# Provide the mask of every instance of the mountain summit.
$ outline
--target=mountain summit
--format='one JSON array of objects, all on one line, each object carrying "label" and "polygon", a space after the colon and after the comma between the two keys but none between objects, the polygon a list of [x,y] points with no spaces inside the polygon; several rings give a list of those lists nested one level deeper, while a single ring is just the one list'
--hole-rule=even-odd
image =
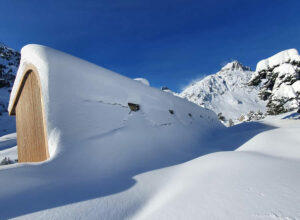
[{"label": "mountain summit", "polygon": [[239,61],[235,60],[233,61],[228,63],[223,67],[222,67],[220,71],[251,71],[251,68],[247,66],[242,65]]}]

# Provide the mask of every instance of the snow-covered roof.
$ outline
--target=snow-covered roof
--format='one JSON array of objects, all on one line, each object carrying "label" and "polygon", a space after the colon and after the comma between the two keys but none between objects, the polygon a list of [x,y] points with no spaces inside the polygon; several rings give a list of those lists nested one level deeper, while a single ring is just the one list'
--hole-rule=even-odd
[{"label": "snow-covered roof", "polygon": [[[24,70],[30,65],[35,67],[40,78],[42,94],[44,102],[45,115],[49,141],[48,145],[51,157],[56,150],[84,145],[91,139],[95,140],[100,139],[105,136],[113,136],[118,130],[122,130],[128,126],[136,120],[136,128],[132,128],[135,132],[127,137],[129,139],[139,139],[140,134],[139,129],[149,126],[153,128],[166,130],[171,129],[174,133],[181,133],[183,139],[190,136],[196,129],[205,130],[220,125],[214,113],[189,102],[157,89],[147,86],[136,81],[75,57],[44,46],[36,45],[26,45],[21,52],[21,62],[11,94],[10,101],[8,109],[11,111],[17,92],[24,74]],[[141,108],[140,112],[135,113],[131,113],[127,103],[134,103],[139,104]],[[175,116],[169,113],[170,109],[174,110]],[[190,112],[194,117],[189,117]],[[184,128],[186,132],[180,132]],[[159,142],[159,138],[155,141]]]},{"label": "snow-covered roof", "polygon": [[259,72],[263,70],[269,69],[284,63],[288,62],[292,60],[299,62],[300,62],[300,57],[297,50],[295,49],[289,49],[280,52],[266,59],[259,61],[256,68],[256,72]]}]

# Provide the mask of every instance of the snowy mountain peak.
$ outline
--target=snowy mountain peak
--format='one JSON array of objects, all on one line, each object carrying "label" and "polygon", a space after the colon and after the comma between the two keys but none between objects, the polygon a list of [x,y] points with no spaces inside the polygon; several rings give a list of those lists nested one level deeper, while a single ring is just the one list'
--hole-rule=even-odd
[{"label": "snowy mountain peak", "polygon": [[223,72],[224,71],[251,71],[250,67],[245,66],[241,64],[241,63],[236,60],[233,61],[228,63],[223,67],[222,67],[221,71]]},{"label": "snowy mountain peak", "polygon": [[256,112],[260,111],[264,112],[265,108],[265,102],[258,99],[258,88],[246,86],[253,73],[249,67],[244,66],[237,61],[233,61],[224,66],[218,73],[210,75],[199,81],[189,86],[180,93],[179,96],[206,108],[213,110],[217,114],[222,113],[227,122],[227,120],[231,119],[235,121],[241,120],[241,116],[248,114],[251,110]]}]

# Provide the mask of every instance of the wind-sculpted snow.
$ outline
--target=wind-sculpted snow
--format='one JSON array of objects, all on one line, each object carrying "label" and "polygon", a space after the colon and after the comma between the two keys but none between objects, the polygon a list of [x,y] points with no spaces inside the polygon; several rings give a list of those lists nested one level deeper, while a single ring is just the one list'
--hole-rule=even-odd
[{"label": "wind-sculpted snow", "polygon": [[[41,178],[38,183],[27,178],[37,176],[32,174],[33,169],[24,170],[27,174],[22,174],[23,186],[17,188],[15,183],[7,183],[15,177],[11,175],[8,179],[3,179],[6,189],[14,188],[15,192],[13,196],[1,197],[1,217],[5,218],[16,216],[20,219],[143,219],[242,219],[248,220],[300,219],[300,193],[299,189],[300,179],[299,171],[300,167],[300,152],[298,134],[300,130],[299,114],[294,113],[278,116],[268,116],[264,121],[244,123],[228,128],[212,132],[201,143],[212,149],[222,149],[230,152],[220,152],[202,156],[174,166],[166,166],[162,169],[141,169],[137,172],[128,172],[118,173],[114,178],[102,179],[104,173],[99,165],[97,173],[93,167],[93,179],[88,175],[90,171],[76,179],[77,165],[68,164],[69,170],[74,176],[70,177],[70,173],[65,173],[58,170],[45,174],[40,173]],[[177,158],[190,158],[178,152]],[[134,167],[136,160],[126,163]],[[205,152],[198,153],[194,148],[194,155],[200,155]],[[22,199],[27,199],[31,202],[24,203]],[[48,181],[56,176],[52,183]],[[169,152],[173,157],[175,152]],[[143,161],[138,164],[143,167]],[[13,206],[13,212],[8,208]],[[22,189],[27,187],[27,192]],[[114,162],[119,164],[118,159]],[[168,156],[164,159],[169,160]]]}]

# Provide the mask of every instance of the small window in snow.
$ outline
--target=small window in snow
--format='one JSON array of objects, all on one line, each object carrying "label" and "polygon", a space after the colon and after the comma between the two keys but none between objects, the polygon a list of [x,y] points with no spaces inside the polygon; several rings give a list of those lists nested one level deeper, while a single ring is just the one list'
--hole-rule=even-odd
[{"label": "small window in snow", "polygon": [[128,103],[128,105],[131,111],[136,111],[140,110],[140,106],[137,104],[132,103]]}]

